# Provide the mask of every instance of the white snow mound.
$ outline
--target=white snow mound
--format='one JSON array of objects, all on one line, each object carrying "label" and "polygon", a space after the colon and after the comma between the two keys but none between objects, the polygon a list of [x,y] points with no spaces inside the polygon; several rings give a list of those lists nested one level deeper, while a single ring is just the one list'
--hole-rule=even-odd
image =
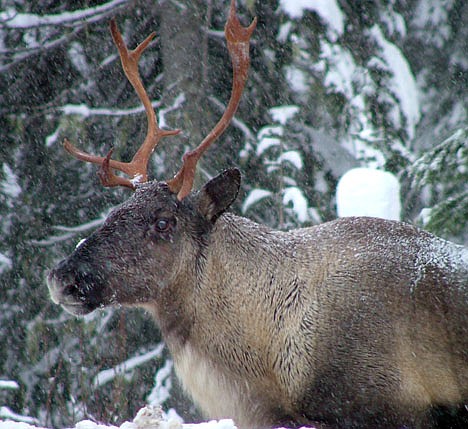
[{"label": "white snow mound", "polygon": [[379,170],[364,168],[356,168],[350,170],[343,175],[338,184],[336,193],[337,205],[337,213],[339,217],[358,216],[369,216],[382,218],[392,220],[400,220],[401,213],[400,190],[400,185],[398,179],[391,173]]}]

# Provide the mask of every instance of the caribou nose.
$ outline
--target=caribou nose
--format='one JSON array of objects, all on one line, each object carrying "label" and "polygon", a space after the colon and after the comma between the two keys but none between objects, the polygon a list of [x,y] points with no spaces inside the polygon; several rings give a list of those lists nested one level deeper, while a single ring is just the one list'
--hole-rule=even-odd
[{"label": "caribou nose", "polygon": [[63,260],[54,268],[50,271],[47,277],[47,283],[51,299],[56,304],[62,304],[69,296],[73,295],[73,291],[76,291],[76,279],[72,269],[68,265],[67,260]]},{"label": "caribou nose", "polygon": [[60,304],[60,297],[61,293],[60,290],[61,290],[59,282],[56,279],[54,274],[54,270],[53,270],[48,273],[47,278],[47,285],[48,287],[51,300],[56,304]]},{"label": "caribou nose", "polygon": [[78,285],[79,279],[81,276],[79,266],[76,266],[66,258],[50,271],[47,277],[47,283],[52,301],[57,304],[61,304],[65,301],[77,296],[79,290]]},{"label": "caribou nose", "polygon": [[54,268],[50,272],[47,277],[47,282],[51,299],[54,303],[59,304],[67,311],[73,314],[78,315],[86,314],[99,307],[103,307],[104,301],[103,297],[104,291],[103,276],[99,274],[99,270],[92,266],[90,262],[73,256],[62,261]]}]

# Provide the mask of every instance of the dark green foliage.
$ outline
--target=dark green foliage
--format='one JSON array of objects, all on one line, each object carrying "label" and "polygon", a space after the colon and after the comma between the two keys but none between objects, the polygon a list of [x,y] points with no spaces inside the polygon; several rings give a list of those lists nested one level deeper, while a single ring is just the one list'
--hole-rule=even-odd
[{"label": "dark green foliage", "polygon": [[425,191],[428,195],[427,199],[428,205],[422,222],[425,227],[437,234],[461,240],[468,238],[468,128],[457,130],[454,134],[421,157],[409,168],[409,172],[413,179],[413,188],[415,192]]}]

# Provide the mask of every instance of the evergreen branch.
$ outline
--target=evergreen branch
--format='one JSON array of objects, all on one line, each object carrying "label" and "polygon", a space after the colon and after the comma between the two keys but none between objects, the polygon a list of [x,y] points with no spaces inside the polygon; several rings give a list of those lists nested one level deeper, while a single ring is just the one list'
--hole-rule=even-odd
[{"label": "evergreen branch", "polygon": [[64,12],[59,14],[41,15],[25,13],[16,13],[10,10],[0,13],[0,26],[12,29],[25,29],[49,26],[71,26],[82,25],[83,20],[89,23],[95,22],[112,13],[115,13],[115,10],[124,6],[130,1],[128,0],[113,0],[102,5],[70,12]]}]

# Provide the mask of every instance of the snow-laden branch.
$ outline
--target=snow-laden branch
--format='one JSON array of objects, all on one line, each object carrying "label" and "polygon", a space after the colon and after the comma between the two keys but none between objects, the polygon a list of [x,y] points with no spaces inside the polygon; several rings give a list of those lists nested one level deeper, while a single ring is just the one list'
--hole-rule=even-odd
[{"label": "snow-laden branch", "polygon": [[[406,131],[410,139],[414,138],[416,127],[421,117],[421,107],[419,103],[419,97],[418,88],[415,77],[406,57],[398,47],[386,39],[381,29],[378,25],[374,25],[369,31],[370,34],[381,49],[380,59],[375,57],[370,59],[369,66],[375,66],[391,73],[392,77],[388,81],[388,86],[398,101],[400,111],[406,122]],[[392,114],[395,125],[400,125],[400,119],[395,112],[389,111]],[[380,63],[381,59],[385,63]]]},{"label": "snow-laden branch", "polygon": [[[34,418],[16,413],[6,406],[0,406],[0,419],[10,421],[12,420],[18,422],[22,422],[17,424],[19,428],[25,428],[30,427],[30,425],[38,424],[38,420]],[[15,428],[18,427],[13,425],[9,427]],[[21,423],[25,423],[22,426]]]},{"label": "snow-laden branch", "polygon": [[[17,30],[22,32],[26,35],[34,29],[45,29],[40,32],[41,36],[36,35],[29,42],[28,46],[24,47],[16,47],[12,48],[4,47],[0,50],[0,72],[6,71],[15,65],[41,52],[58,47],[66,43],[88,24],[100,21],[111,15],[128,4],[130,0],[114,0],[99,6],[56,14],[44,15],[25,13],[18,13],[13,7],[0,12],[0,27],[9,30]],[[57,28],[61,26],[73,29],[66,34],[57,35]],[[53,28],[55,31],[48,30]]]},{"label": "snow-laden branch", "polygon": [[270,197],[274,194],[271,191],[262,189],[253,189],[248,195],[245,200],[242,206],[241,210],[244,215],[250,207],[253,206],[265,198]]},{"label": "snow-laden branch", "polygon": [[0,380],[0,389],[2,389],[15,390],[19,388],[19,386],[17,382],[12,380]]},{"label": "snow-laden branch", "polygon": [[56,235],[40,240],[31,240],[30,243],[36,246],[45,247],[53,245],[67,240],[73,237],[78,233],[85,232],[89,230],[97,227],[104,223],[107,213],[105,213],[99,218],[83,224],[77,226],[71,227],[64,226],[60,225],[54,226],[54,230],[65,232],[65,234]]},{"label": "snow-laden branch", "polygon": [[[125,109],[96,108],[90,107],[85,104],[68,104],[58,108],[66,115],[77,115],[86,118],[93,116],[126,116],[133,115],[145,112],[145,109],[143,105],[131,108]],[[166,124],[165,115],[181,107],[185,101],[185,94],[179,94],[171,105],[165,108],[160,108],[162,101],[151,101],[153,108],[158,109],[158,118],[159,126],[163,128]],[[47,138],[47,146],[49,146],[55,141],[58,134],[58,129],[53,134]]]},{"label": "snow-laden branch", "polygon": [[[13,66],[40,52],[55,48],[69,41],[78,33],[79,29],[75,29],[67,34],[49,42],[46,42],[34,47],[30,48],[19,49],[9,50],[0,50],[0,56],[9,57],[7,56],[13,55],[12,59],[8,62],[0,66],[0,72],[4,72]],[[1,20],[0,25],[1,27]]]},{"label": "snow-laden branch", "polygon": [[96,387],[102,386],[109,382],[113,380],[116,376],[128,373],[137,367],[155,358],[160,357],[164,348],[164,343],[160,343],[155,349],[142,355],[139,355],[131,358],[112,368],[104,370],[98,373],[95,377],[92,384]]},{"label": "snow-laden branch", "polygon": [[[99,116],[124,116],[133,115],[141,113],[145,111],[143,105],[136,107],[125,109],[94,108],[90,107],[85,104],[68,104],[63,106],[58,110],[62,111],[65,115],[79,115],[84,117]],[[162,103],[159,101],[153,101],[152,106],[157,109]]]},{"label": "snow-laden branch", "polygon": [[[84,104],[67,104],[58,108],[59,111],[66,115],[75,115],[87,118],[94,116],[109,116],[120,117],[134,115],[144,113],[145,110],[143,105],[125,109],[115,109],[100,107],[97,108],[91,107],[83,103]],[[52,134],[46,137],[46,146],[49,147],[53,145],[57,140],[60,134],[60,125]],[[164,115],[178,106],[171,106],[168,108],[160,110],[158,119],[161,127],[165,122]],[[161,101],[151,101],[153,108],[158,109],[162,105]],[[181,103],[184,101],[176,98],[176,103]]]},{"label": "snow-laden branch", "polygon": [[[13,66],[41,52],[58,47],[66,43],[76,35],[87,24],[97,22],[111,15],[115,14],[117,10],[122,8],[129,3],[129,0],[114,0],[99,6],[69,12],[65,12],[58,14],[42,15],[26,13],[18,13],[15,9],[10,8],[0,13],[0,28],[22,31],[26,34],[33,29],[43,28],[42,37],[35,36],[30,46],[24,47],[7,48],[5,47],[0,50],[0,72],[6,71]],[[72,28],[72,31],[57,37],[57,34],[51,34],[50,28],[55,29],[60,26],[65,27]]]},{"label": "snow-laden branch", "polygon": [[107,215],[106,213],[105,215],[103,215],[99,218],[83,224],[76,226],[71,227],[59,225],[57,225],[53,228],[59,231],[69,232],[76,233],[83,232],[101,225],[104,221]]},{"label": "snow-laden branch", "polygon": [[71,238],[76,234],[73,233],[67,233],[69,234],[64,234],[56,236],[52,236],[42,240],[31,240],[30,243],[31,244],[35,246],[45,247],[52,246],[56,244],[67,240]]},{"label": "snow-laden branch", "polygon": [[[93,116],[124,116],[133,115],[145,112],[145,109],[143,105],[131,108],[125,109],[96,108],[90,107],[85,104],[68,104],[58,108],[66,115],[78,115],[87,118]],[[179,108],[185,101],[185,96],[182,94],[176,97],[172,105],[167,107],[168,108],[161,109],[161,101],[151,101],[153,108],[159,109],[158,114],[159,127],[165,127],[166,125],[165,115],[170,112]]]},{"label": "snow-laden branch", "polygon": [[284,0],[280,0],[280,8],[293,19],[301,19],[303,16],[306,10],[314,11],[327,25],[329,36],[333,41],[338,36],[343,35],[345,18],[344,14],[336,0],[317,0],[313,1],[305,0],[294,1]]},{"label": "snow-laden branch", "polygon": [[129,0],[113,0],[102,5],[70,12],[65,12],[57,14],[43,15],[24,13],[17,13],[13,8],[0,13],[0,26],[18,29],[26,29],[35,27],[63,25],[64,26],[73,26],[80,25],[85,21],[89,23],[99,20],[111,13],[115,13],[116,9],[120,8],[129,3]]}]

